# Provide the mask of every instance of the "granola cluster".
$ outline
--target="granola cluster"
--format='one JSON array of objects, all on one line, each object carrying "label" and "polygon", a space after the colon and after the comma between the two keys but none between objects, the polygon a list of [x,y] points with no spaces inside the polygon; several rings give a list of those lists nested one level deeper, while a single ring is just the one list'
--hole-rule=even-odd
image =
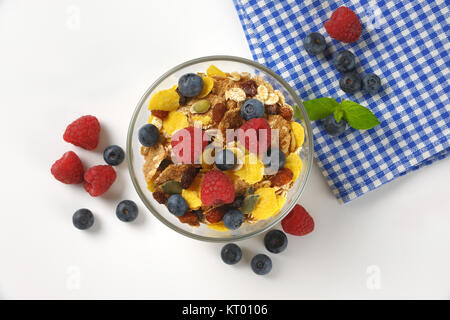
[{"label": "granola cluster", "polygon": [[[182,216],[178,216],[179,220],[192,226],[198,226],[202,223],[215,230],[228,231],[223,222],[223,217],[229,210],[239,210],[243,214],[246,224],[269,218],[279,212],[285,202],[287,193],[302,170],[302,161],[298,155],[304,140],[304,131],[302,125],[293,120],[293,109],[286,102],[282,92],[273,88],[270,84],[261,77],[244,72],[236,72],[226,73],[211,64],[205,73],[197,73],[203,79],[203,86],[200,93],[194,97],[187,97],[182,94],[177,86],[156,93],[150,98],[149,109],[151,113],[147,123],[155,125],[160,133],[158,143],[150,147],[142,146],[141,153],[145,160],[143,171],[148,187],[156,201],[165,205],[170,195],[179,194],[186,202],[189,208]],[[256,99],[264,105],[264,117],[272,131],[276,131],[278,136],[278,147],[285,157],[285,164],[276,171],[268,171],[260,155],[249,152],[238,139],[227,140],[228,129],[240,129],[246,122],[241,113],[242,106],[248,99]],[[207,172],[219,169],[214,160],[214,151],[219,150],[232,150],[236,158],[236,164],[231,170],[221,170],[230,180],[234,188],[235,197],[233,203],[219,203],[213,206],[205,206],[202,202],[202,180]],[[200,128],[212,139],[204,149],[200,158],[194,163],[177,163],[171,139],[177,131],[190,127]]]}]

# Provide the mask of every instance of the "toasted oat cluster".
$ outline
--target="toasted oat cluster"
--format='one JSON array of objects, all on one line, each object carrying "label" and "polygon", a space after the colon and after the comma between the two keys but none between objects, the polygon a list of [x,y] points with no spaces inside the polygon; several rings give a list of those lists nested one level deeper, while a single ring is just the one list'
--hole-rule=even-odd
[{"label": "toasted oat cluster", "polygon": [[299,155],[304,139],[304,130],[301,124],[293,120],[293,108],[286,103],[283,93],[273,87],[261,77],[242,72],[225,73],[212,64],[204,73],[183,75],[174,87],[157,92],[151,97],[148,108],[151,112],[147,125],[140,129],[139,137],[142,144],[141,153],[145,159],[143,173],[155,200],[162,204],[183,223],[198,227],[202,223],[215,230],[224,231],[239,229],[243,224],[267,219],[278,213],[286,200],[287,193],[302,171],[302,161]]}]

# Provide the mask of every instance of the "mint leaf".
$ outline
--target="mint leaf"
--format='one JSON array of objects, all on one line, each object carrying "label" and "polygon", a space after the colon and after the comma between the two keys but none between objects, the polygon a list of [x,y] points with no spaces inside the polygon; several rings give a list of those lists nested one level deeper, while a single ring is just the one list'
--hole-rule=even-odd
[{"label": "mint leaf", "polygon": [[340,103],[339,105],[334,112],[334,117],[337,123],[338,121],[338,124],[341,120],[344,114],[342,107],[342,106]]},{"label": "mint leaf", "polygon": [[294,112],[293,117],[294,117],[299,120],[303,120],[303,116],[300,109],[298,105],[294,105],[293,108]]},{"label": "mint leaf", "polygon": [[303,102],[309,117],[311,121],[322,119],[327,117],[335,111],[339,104],[335,99],[324,97],[319,98]]},{"label": "mint leaf", "polygon": [[344,118],[352,128],[360,130],[366,130],[371,129],[376,126],[380,124],[380,123],[376,116],[368,109],[362,106],[355,102],[347,100],[341,102]]}]

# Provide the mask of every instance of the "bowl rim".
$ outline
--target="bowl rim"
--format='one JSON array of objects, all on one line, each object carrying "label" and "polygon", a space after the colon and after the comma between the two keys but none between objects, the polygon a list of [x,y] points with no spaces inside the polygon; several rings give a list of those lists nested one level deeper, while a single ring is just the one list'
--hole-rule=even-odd
[{"label": "bowl rim", "polygon": [[[147,209],[159,220],[165,225],[171,229],[187,237],[201,241],[221,243],[226,242],[239,241],[251,238],[266,231],[281,221],[292,209],[298,201],[306,187],[310,174],[313,163],[313,157],[314,149],[311,122],[300,98],[291,86],[277,74],[266,66],[251,60],[241,57],[226,55],[211,55],[192,59],[173,67],[158,78],[153,83],[145,92],[139,101],[134,111],[128,128],[126,146],[126,158],[128,169],[134,188]],[[187,231],[179,227],[167,220],[152,207],[143,191],[141,189],[134,173],[132,146],[133,132],[141,107],[150,94],[157,86],[169,76],[181,69],[200,63],[218,61],[234,61],[235,62],[246,64],[252,66],[265,72],[282,84],[285,90],[293,97],[294,101],[299,107],[303,117],[306,127],[308,133],[307,137],[309,150],[307,154],[307,160],[305,176],[301,186],[291,203],[284,214],[279,216],[270,223],[248,234],[228,237],[211,237],[195,234]]]}]

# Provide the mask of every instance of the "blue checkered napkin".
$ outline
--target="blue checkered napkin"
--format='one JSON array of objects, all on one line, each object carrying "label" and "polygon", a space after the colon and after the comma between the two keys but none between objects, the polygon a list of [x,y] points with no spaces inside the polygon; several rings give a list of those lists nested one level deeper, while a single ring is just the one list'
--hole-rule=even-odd
[{"label": "blue checkered napkin", "polygon": [[[450,126],[449,75],[449,9],[444,0],[412,1],[363,0],[341,1],[305,1],[233,0],[255,60],[266,65],[281,75],[289,84],[295,88],[303,100],[325,96],[355,101],[371,109],[381,121],[381,125],[366,131],[349,130],[342,137],[336,138],[327,135],[318,121],[313,124],[316,159],[333,192],[340,201],[347,202],[400,176],[449,155]],[[333,53],[344,48],[353,51],[359,60],[358,73],[376,73],[381,77],[383,87],[379,94],[372,96],[361,93],[349,96],[339,89],[339,74],[333,67],[331,57]],[[357,43],[345,44],[331,39],[322,26],[335,9],[343,5],[349,7],[357,13],[362,23],[363,33]],[[330,49],[328,55],[309,56],[303,48],[302,42],[306,35],[315,31],[325,35]]]}]

